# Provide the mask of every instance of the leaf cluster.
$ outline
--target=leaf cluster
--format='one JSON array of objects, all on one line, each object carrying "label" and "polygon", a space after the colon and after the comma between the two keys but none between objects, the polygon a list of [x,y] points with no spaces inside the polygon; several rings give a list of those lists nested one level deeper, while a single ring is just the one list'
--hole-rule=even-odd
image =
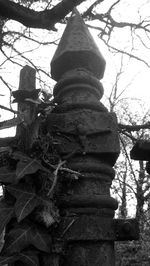
[{"label": "leaf cluster", "polygon": [[[49,183],[49,190],[53,184],[53,170],[45,166],[40,158],[33,157],[33,148],[30,157],[19,151],[13,151],[8,154],[1,154],[1,157],[5,157],[3,162],[1,158],[0,177],[0,182],[4,188],[4,195],[0,202],[0,235],[5,231],[4,245],[1,251],[0,261],[0,265],[4,265],[12,262],[19,261],[26,265],[32,266],[39,265],[39,257],[43,254],[51,254],[51,236],[47,227],[49,227],[58,220],[59,217],[57,209],[54,204],[53,198],[49,195],[45,193],[45,184]],[[39,216],[44,216],[42,221]],[[44,219],[47,222],[44,224]]]}]

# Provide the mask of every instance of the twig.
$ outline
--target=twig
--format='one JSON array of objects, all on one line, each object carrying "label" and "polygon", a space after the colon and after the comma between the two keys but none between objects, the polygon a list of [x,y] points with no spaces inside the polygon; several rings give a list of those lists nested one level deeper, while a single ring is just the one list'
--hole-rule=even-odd
[{"label": "twig", "polygon": [[128,52],[115,47],[108,44],[108,42],[103,39],[102,40],[108,47],[109,48],[119,53],[121,53],[127,56],[129,56],[129,58],[135,59],[141,62],[142,63],[143,63],[148,67],[150,68],[150,64],[143,59],[135,55]]},{"label": "twig", "polygon": [[62,238],[72,225],[76,222],[77,218],[74,218],[65,229],[61,235],[60,238]]},{"label": "twig", "polygon": [[53,183],[50,190],[49,191],[47,195],[50,196],[52,193],[57,183],[58,177],[58,172],[60,169],[62,165],[66,163],[66,161],[60,161],[58,165],[57,166],[57,167],[53,173],[54,174],[54,178]]},{"label": "twig", "polygon": [[9,90],[11,93],[12,91],[12,90],[10,86],[8,84],[3,78],[1,75],[0,78],[5,85]]},{"label": "twig", "polygon": [[63,171],[73,174],[80,176],[82,175],[83,176],[82,174],[76,171],[72,170],[68,168],[61,167],[60,170],[61,171]]},{"label": "twig", "polygon": [[[75,171],[69,168],[63,167],[61,166],[59,169],[59,171],[62,171],[70,173],[75,175],[82,176],[84,175],[82,174],[77,171]],[[44,158],[44,162],[53,169],[55,169],[56,171],[57,167],[57,166],[50,164],[46,159],[46,162]]]},{"label": "twig", "polygon": [[127,132],[123,131],[124,132],[119,132],[122,134],[126,136],[132,140],[134,142],[138,141],[137,140],[137,138],[136,138]]},{"label": "twig", "polygon": [[15,35],[19,35],[19,36],[31,41],[41,45],[45,45],[43,46],[53,44],[58,45],[56,44],[59,40],[59,38],[55,39],[57,40],[46,42],[41,42],[28,36],[27,36],[20,32],[14,31],[6,31],[8,32],[4,32],[4,36],[10,35],[9,36]]},{"label": "twig", "polygon": [[105,0],[97,0],[83,13],[82,17],[83,15],[83,19],[84,18],[88,16],[92,15],[92,12],[95,7],[104,1]]}]

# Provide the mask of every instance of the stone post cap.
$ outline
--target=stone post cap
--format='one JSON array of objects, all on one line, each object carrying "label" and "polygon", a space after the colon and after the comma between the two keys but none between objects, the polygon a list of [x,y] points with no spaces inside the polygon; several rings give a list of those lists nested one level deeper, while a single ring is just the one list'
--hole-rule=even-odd
[{"label": "stone post cap", "polygon": [[88,29],[78,11],[75,9],[72,14],[68,22],[65,30],[59,44],[51,63],[51,74],[53,79],[57,81],[60,79],[63,74],[73,69],[82,68],[88,71],[97,78],[100,79],[103,77],[105,68],[105,61]]}]

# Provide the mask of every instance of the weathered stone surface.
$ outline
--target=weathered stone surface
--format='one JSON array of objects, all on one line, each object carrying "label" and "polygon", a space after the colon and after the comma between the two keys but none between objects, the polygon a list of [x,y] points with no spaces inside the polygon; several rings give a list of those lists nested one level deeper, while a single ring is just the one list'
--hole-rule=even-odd
[{"label": "weathered stone surface", "polygon": [[110,113],[102,112],[98,112],[94,110],[83,109],[81,110],[73,110],[69,112],[63,113],[53,113],[49,116],[47,121],[48,129],[51,134],[55,134],[55,137],[58,141],[57,149],[59,150],[61,154],[68,154],[73,151],[77,151],[74,153],[85,154],[102,154],[109,159],[109,154],[113,155],[111,160],[115,162],[119,154],[120,148],[117,129],[117,124],[115,115]]},{"label": "weathered stone surface", "polygon": [[112,241],[108,242],[109,241],[105,242],[97,242],[93,243],[89,242],[83,243],[85,242],[81,242],[77,244],[73,243],[68,245],[66,257],[62,266],[87,266],[111,266],[115,265],[114,249],[114,245]]},{"label": "weathered stone surface", "polygon": [[108,218],[102,218],[98,216],[91,215],[91,216],[86,215],[79,216],[77,216],[71,217],[66,219],[66,218],[62,219],[60,226],[58,226],[56,234],[61,235],[62,235],[63,239],[64,239],[70,242],[71,241],[77,241],[88,240],[86,241],[95,240],[93,241],[104,240],[111,241],[116,239],[115,232],[113,224],[113,220]]},{"label": "weathered stone surface", "polygon": [[64,218],[63,217],[61,222],[57,228],[56,234],[56,238],[61,236],[63,239],[69,242],[76,241],[105,241],[116,241],[137,240],[139,237],[139,232],[138,223],[136,219],[125,219],[127,220],[119,219],[112,219],[104,217],[102,217],[94,215],[83,215],[79,216],[75,216]]},{"label": "weathered stone surface", "polygon": [[47,121],[48,125],[48,127],[51,131],[55,130],[55,132],[58,132],[66,134],[81,135],[103,134],[108,134],[115,131],[117,132],[117,122],[116,117],[114,113],[98,112],[89,108],[90,109],[83,109],[73,110],[69,112],[63,113],[55,113],[55,111],[49,116]]},{"label": "weathered stone surface", "polygon": [[87,103],[95,103],[101,99],[103,95],[104,89],[103,91],[103,86],[96,77],[92,76],[90,72],[84,70],[84,69],[78,68],[80,69],[74,69],[64,74],[62,79],[60,79],[54,88],[54,96],[56,101],[60,104],[66,104]]},{"label": "weathered stone surface", "polygon": [[72,69],[79,68],[83,68],[91,72],[95,76],[100,80],[103,76],[105,68],[105,61],[94,41],[89,31],[79,13],[76,10],[72,15],[68,22],[67,26],[64,32],[55,54],[52,60],[51,65],[51,74],[53,79],[59,80],[63,74]]},{"label": "weathered stone surface", "polygon": [[75,194],[77,195],[72,195],[60,196],[57,202],[58,206],[63,207],[77,207],[75,208],[84,207],[96,207],[100,209],[101,208],[106,208],[116,210],[118,206],[118,205],[117,201],[113,198],[107,195],[85,195]]}]

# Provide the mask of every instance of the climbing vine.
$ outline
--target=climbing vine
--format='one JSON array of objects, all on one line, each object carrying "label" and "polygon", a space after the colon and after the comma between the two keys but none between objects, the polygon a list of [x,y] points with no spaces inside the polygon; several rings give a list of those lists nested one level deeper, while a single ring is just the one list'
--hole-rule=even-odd
[{"label": "climbing vine", "polygon": [[65,173],[74,179],[78,179],[79,173],[67,168],[66,161],[61,158],[57,151],[57,142],[53,136],[46,132],[43,125],[46,117],[52,109],[52,104],[51,100],[48,105],[43,102],[39,102],[30,95],[25,95],[23,98],[23,92],[19,95],[16,91],[14,94],[16,102],[24,102],[25,99],[28,99],[28,104],[32,105],[36,105],[36,112],[35,121],[38,117],[39,124],[38,136],[31,145],[30,149],[24,152],[19,144],[19,139],[17,144],[13,144],[1,150],[0,157],[0,182],[3,188],[3,195],[0,202],[0,234],[4,236],[4,244],[1,251],[0,258],[0,265],[3,265],[19,261],[24,265],[33,266],[43,265],[43,258],[51,254],[52,250],[52,238],[51,233],[53,228],[57,228],[60,220],[59,211],[57,207],[56,196],[59,190],[59,179]]}]

